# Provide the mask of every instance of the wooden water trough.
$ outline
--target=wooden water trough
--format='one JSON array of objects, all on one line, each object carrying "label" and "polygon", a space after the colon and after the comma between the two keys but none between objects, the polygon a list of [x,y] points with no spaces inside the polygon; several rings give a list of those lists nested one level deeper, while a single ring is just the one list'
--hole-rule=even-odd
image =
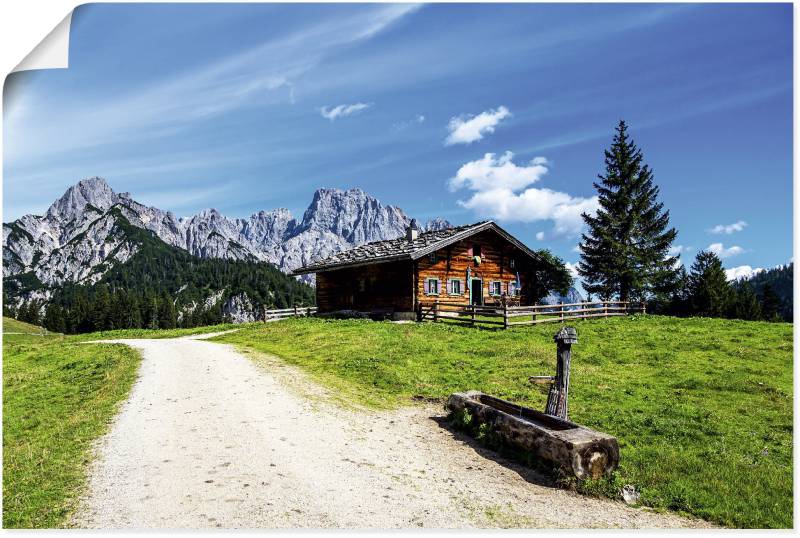
[{"label": "wooden water trough", "polygon": [[567,396],[569,384],[570,346],[578,341],[574,327],[564,327],[554,336],[558,347],[556,376],[535,376],[530,379],[535,383],[544,381],[552,383],[545,413],[509,402],[477,391],[451,394],[447,404],[448,409],[454,413],[466,411],[470,414],[473,424],[487,424],[493,433],[509,445],[532,453],[580,479],[597,478],[610,474],[617,468],[619,461],[619,446],[616,438],[569,421],[567,417]]}]

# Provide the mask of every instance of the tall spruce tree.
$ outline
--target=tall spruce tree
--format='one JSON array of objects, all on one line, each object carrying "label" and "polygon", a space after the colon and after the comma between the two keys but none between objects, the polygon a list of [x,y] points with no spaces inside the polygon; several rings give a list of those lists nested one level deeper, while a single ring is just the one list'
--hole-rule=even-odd
[{"label": "tall spruce tree", "polygon": [[689,276],[689,290],[692,313],[697,316],[712,317],[725,317],[729,314],[733,296],[732,289],[727,280],[725,272],[719,257],[711,251],[700,251],[697,255]]},{"label": "tall spruce tree", "polygon": [[653,172],[644,161],[642,152],[629,137],[625,122],[620,120],[610,149],[605,151],[606,175],[598,175],[600,182],[595,182],[600,207],[594,216],[584,213],[583,217],[588,229],[579,245],[583,257],[578,265],[578,273],[583,279],[583,287],[589,293],[595,293],[603,299],[609,299],[615,296],[622,300],[643,300],[654,295],[667,295],[676,288],[678,279],[677,257],[669,256],[669,249],[677,234],[675,229],[669,227],[669,213],[658,200],[659,189],[653,182]]}]

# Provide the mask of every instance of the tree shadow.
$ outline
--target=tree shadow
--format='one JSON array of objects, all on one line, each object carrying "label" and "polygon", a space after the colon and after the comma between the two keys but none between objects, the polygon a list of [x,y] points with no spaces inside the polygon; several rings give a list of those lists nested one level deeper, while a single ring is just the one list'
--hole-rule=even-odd
[{"label": "tree shadow", "polygon": [[503,448],[499,452],[485,446],[467,433],[454,428],[446,416],[433,416],[428,417],[441,428],[451,434],[454,439],[470,447],[482,458],[493,461],[515,472],[522,478],[528,482],[540,486],[557,489],[563,489],[558,484],[557,478],[554,474],[543,469],[536,469],[525,464],[520,458],[520,454],[508,449]]}]

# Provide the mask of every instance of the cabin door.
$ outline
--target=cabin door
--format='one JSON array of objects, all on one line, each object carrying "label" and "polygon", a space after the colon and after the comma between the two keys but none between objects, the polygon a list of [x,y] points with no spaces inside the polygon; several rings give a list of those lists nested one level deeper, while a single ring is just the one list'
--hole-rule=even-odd
[{"label": "cabin door", "polygon": [[470,297],[471,299],[471,304],[478,305],[483,305],[483,289],[482,280],[480,279],[473,278],[470,283],[471,289]]}]

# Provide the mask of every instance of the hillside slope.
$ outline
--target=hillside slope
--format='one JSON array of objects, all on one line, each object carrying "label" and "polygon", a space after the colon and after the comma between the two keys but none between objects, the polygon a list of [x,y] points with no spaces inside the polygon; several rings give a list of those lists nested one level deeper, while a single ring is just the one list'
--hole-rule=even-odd
[{"label": "hillside slope", "polygon": [[[108,250],[105,260],[92,268],[81,283],[65,282],[50,284],[41,281],[34,271],[4,278],[4,305],[15,305],[25,298],[31,300],[35,309],[46,301],[54,306],[43,317],[43,323],[48,329],[60,332],[82,332],[120,328],[192,326],[225,321],[243,322],[259,319],[264,308],[280,308],[295,304],[313,304],[313,289],[282,272],[272,265],[249,258],[244,260],[199,258],[182,249],[166,244],[152,232],[132,225],[121,207],[114,206],[99,220],[106,231]],[[26,311],[30,320],[36,317],[29,305],[19,310]]]}]

